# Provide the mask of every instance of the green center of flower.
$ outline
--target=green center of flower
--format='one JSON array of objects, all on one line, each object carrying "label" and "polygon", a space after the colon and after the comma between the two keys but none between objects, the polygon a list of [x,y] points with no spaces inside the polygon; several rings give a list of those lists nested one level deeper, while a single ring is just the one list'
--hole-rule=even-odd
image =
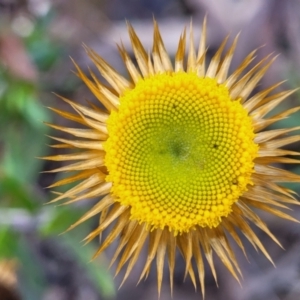
[{"label": "green center of flower", "polygon": [[176,232],[184,232],[195,226],[214,227],[221,223],[221,218],[230,214],[232,206],[247,189],[247,185],[251,183],[251,174],[253,173],[254,159],[257,155],[258,147],[254,142],[254,133],[251,119],[239,101],[233,101],[230,97],[227,88],[210,78],[199,78],[195,73],[160,73],[139,81],[133,89],[126,92],[120,99],[119,111],[111,113],[108,122],[109,137],[104,146],[106,151],[105,163],[109,173],[107,180],[113,183],[112,192],[121,204],[131,207],[131,218],[143,222],[154,228],[168,228]]}]

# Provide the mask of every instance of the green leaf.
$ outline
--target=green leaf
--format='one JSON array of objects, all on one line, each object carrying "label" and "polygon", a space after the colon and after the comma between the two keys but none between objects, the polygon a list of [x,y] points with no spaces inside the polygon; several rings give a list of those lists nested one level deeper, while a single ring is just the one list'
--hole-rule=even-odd
[{"label": "green leaf", "polygon": [[[96,251],[95,243],[89,243],[85,245],[78,245],[78,236],[73,234],[71,232],[64,235],[64,242],[73,250],[78,262],[85,266],[89,274],[90,278],[101,295],[106,299],[111,299],[115,298],[116,294],[116,290],[112,275],[111,274],[108,269],[108,264],[105,260],[97,259],[90,261],[91,258]],[[100,257],[105,258],[104,253]]]},{"label": "green leaf", "polygon": [[[108,270],[106,261],[97,259],[91,263],[90,261],[97,248],[97,244],[92,242],[84,246],[80,241],[89,233],[91,226],[90,222],[85,222],[74,230],[61,234],[59,238],[73,253],[77,261],[83,266],[84,266],[88,273],[90,278],[101,295],[106,299],[114,298],[116,291],[112,276]],[[61,206],[58,208],[53,208],[49,207],[48,212],[52,208],[52,217],[44,226],[40,228],[41,235],[59,234],[66,231],[69,226],[75,223],[84,213],[82,209],[73,209],[66,206]],[[101,256],[103,259],[104,255]]]},{"label": "green leaf", "polygon": [[40,207],[40,203],[33,198],[36,198],[32,196],[26,185],[25,185],[20,182],[15,178],[7,176],[3,176],[5,177],[0,177],[0,198],[6,200],[7,204],[11,207],[15,207],[24,208],[29,211],[34,212]]},{"label": "green leaf", "polygon": [[41,169],[43,162],[37,158],[45,153],[45,147],[46,137],[40,132],[38,132],[31,127],[24,125],[23,128],[8,127],[5,133],[3,133],[5,142],[5,151],[3,157],[4,157],[2,165],[3,172],[8,175],[19,180],[20,182],[27,183],[35,182],[39,174],[38,174]]},{"label": "green leaf", "polygon": [[73,209],[66,206],[54,207],[52,206],[54,205],[49,204],[47,208],[47,212],[49,213],[50,217],[49,221],[43,225],[40,229],[40,232],[44,235],[57,235],[63,233],[83,215],[83,211],[78,209]]},{"label": "green leaf", "polygon": [[12,258],[16,257],[16,253],[18,246],[18,238],[17,234],[8,227],[6,227],[2,226],[1,228],[0,226],[0,259],[8,258]]}]

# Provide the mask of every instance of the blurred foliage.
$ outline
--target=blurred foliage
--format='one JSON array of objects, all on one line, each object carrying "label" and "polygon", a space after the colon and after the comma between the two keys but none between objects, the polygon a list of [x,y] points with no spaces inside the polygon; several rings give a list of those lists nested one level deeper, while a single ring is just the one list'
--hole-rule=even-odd
[{"label": "blurred foliage", "polygon": [[[51,239],[57,244],[67,249],[67,253],[77,264],[83,268],[98,293],[105,299],[113,298],[116,293],[112,278],[107,270],[105,257],[101,256],[93,263],[88,263],[97,249],[97,243],[91,243],[84,246],[78,242],[93,228],[92,222],[86,222],[76,229],[76,236],[71,232],[61,234],[83,214],[86,208],[79,206],[62,206],[58,209],[52,205],[43,205],[52,199],[38,184],[40,177],[39,172],[44,171],[45,167],[44,161],[36,158],[48,154],[46,149],[48,129],[42,121],[51,121],[51,115],[44,105],[42,93],[51,91],[53,87],[70,94],[78,88],[78,79],[72,74],[61,82],[49,77],[54,68],[64,60],[69,62],[67,46],[63,41],[54,40],[49,33],[49,29],[57,20],[56,10],[50,8],[48,13],[39,15],[30,14],[27,8],[21,7],[26,1],[20,1],[20,9],[24,10],[32,29],[25,35],[18,36],[30,61],[37,75],[35,79],[28,80],[10,71],[9,65],[0,61],[0,258],[16,258],[19,262],[19,287],[23,300],[39,300],[43,298],[43,293],[50,285],[45,268],[41,262],[31,241],[32,236],[40,241]],[[129,1],[131,5],[121,1],[94,1],[94,6],[83,1],[76,1],[70,5],[65,1],[66,11],[81,12],[87,12],[80,6],[90,5],[89,14],[95,17],[86,17],[87,13],[81,13],[83,28],[89,27],[85,24],[96,24],[94,30],[89,29],[98,40],[100,31],[104,32],[111,21],[101,15],[93,8],[101,5],[106,6],[106,14],[117,19],[130,18],[137,16],[135,10],[141,5],[140,16],[147,14],[150,19],[153,14],[159,15],[159,8],[163,1],[142,1],[137,5],[132,5],[137,1]],[[0,31],[0,50],[1,48],[1,35],[9,30],[2,30],[1,26],[12,28],[13,17],[3,11],[4,2],[18,3],[18,1],[0,1]],[[285,119],[274,126],[280,127],[291,127],[299,125],[299,114],[295,113],[291,118]],[[293,87],[299,86],[299,73],[296,68],[293,74],[287,74]],[[294,98],[294,103],[285,101],[285,109],[298,105],[300,97],[299,91]],[[74,22],[74,29],[70,25],[66,31],[73,32],[72,39],[77,35],[78,22]],[[299,187],[298,182],[286,185],[297,191]],[[300,166],[294,166],[292,170],[300,174]],[[232,14],[220,14],[233,20]],[[36,6],[44,1],[30,1]],[[182,4],[196,1],[178,1]],[[187,4],[186,11],[193,11]],[[80,42],[83,36],[78,34]],[[61,86],[56,86],[53,82],[57,82]],[[264,35],[263,39],[272,35]],[[249,37],[249,41],[256,39]]]},{"label": "blurred foliage", "polygon": [[55,15],[53,11],[51,11],[42,18],[39,18],[36,20],[34,29],[30,35],[25,39],[25,43],[29,54],[37,67],[41,71],[46,71],[50,69],[57,62],[63,51],[63,49],[53,41],[51,39],[47,33],[47,31],[52,22],[54,21]]},{"label": "blurred foliage", "polygon": [[[94,264],[88,263],[96,249],[96,244],[89,244],[83,248],[79,243],[80,238],[74,238],[71,233],[58,236],[84,213],[82,208],[65,207],[57,209],[51,205],[45,208],[44,204],[50,200],[46,192],[37,186],[39,174],[44,169],[44,161],[36,158],[46,154],[46,148],[48,129],[42,122],[51,120],[49,112],[43,105],[40,98],[43,88],[49,88],[41,79],[40,73],[51,71],[63,53],[62,45],[52,40],[47,33],[49,25],[53,20],[53,11],[49,13],[42,17],[36,18],[32,32],[27,37],[19,37],[29,58],[37,72],[37,80],[27,80],[10,71],[10,66],[0,61],[0,196],[0,259],[12,257],[18,259],[20,280],[19,289],[24,300],[40,300],[48,284],[46,273],[29,241],[28,235],[33,235],[41,240],[53,237],[57,243],[65,245],[77,264],[83,266],[95,288],[106,299],[113,297],[115,290],[112,279],[107,271],[105,262]],[[88,233],[92,225],[86,223],[81,229],[81,237]]]}]

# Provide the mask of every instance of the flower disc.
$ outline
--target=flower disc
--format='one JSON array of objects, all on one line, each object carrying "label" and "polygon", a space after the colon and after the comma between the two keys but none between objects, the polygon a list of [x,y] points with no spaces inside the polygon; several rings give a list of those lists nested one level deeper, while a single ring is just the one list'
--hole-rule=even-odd
[{"label": "flower disc", "polygon": [[247,188],[254,166],[253,160],[257,155],[258,146],[253,142],[254,136],[252,123],[245,110],[239,102],[231,100],[227,88],[210,78],[199,78],[195,73],[182,73],[159,74],[139,81],[135,88],[126,92],[120,99],[119,111],[111,114],[108,121],[109,138],[105,144],[106,154],[105,162],[109,172],[107,180],[113,183],[112,191],[122,205],[131,206],[131,218],[158,228],[168,227],[177,232],[186,231],[196,225],[214,227],[220,223],[222,216],[227,216],[231,211],[231,206]]}]

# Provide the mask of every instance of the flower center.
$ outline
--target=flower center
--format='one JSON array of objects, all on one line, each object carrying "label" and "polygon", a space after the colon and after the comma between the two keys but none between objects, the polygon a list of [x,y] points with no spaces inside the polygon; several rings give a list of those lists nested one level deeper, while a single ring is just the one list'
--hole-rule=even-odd
[{"label": "flower center", "polygon": [[246,111],[238,100],[231,100],[227,87],[218,84],[214,78],[199,78],[196,74],[180,72],[158,74],[140,80],[132,90],[127,90],[121,98],[118,112],[112,112],[107,122],[109,137],[104,146],[106,151],[105,163],[109,173],[106,180],[113,183],[112,192],[121,204],[131,207],[131,218],[146,223],[153,228],[162,228],[166,227],[175,232],[184,232],[196,226],[207,227],[216,227],[231,211],[231,207],[247,189],[247,184],[252,184],[251,180],[254,164],[253,159],[257,157],[258,147],[255,143],[252,122]]}]

